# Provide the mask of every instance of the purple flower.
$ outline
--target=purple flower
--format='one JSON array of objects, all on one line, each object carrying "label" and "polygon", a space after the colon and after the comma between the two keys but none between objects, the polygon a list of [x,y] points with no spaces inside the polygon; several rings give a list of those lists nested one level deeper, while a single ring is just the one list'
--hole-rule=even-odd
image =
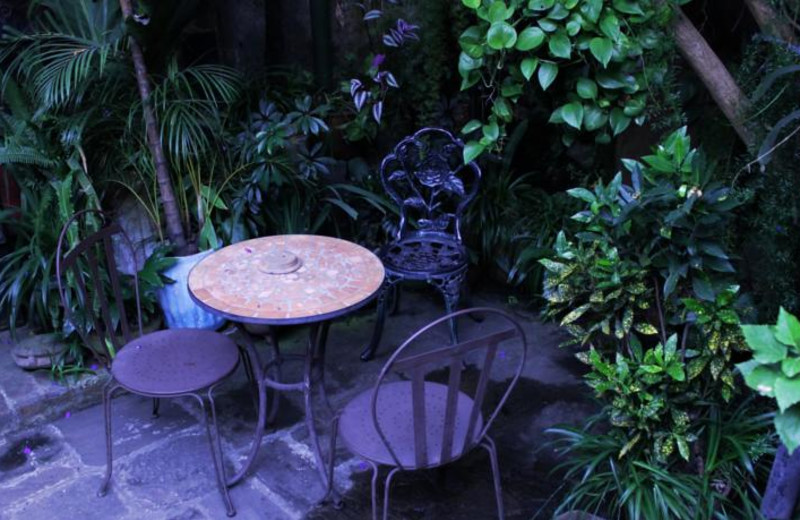
[{"label": "purple flower", "polygon": [[68,419],[71,417],[71,412],[69,411],[68,410],[65,414],[65,418]]},{"label": "purple flower", "polygon": [[27,445],[26,445],[23,450],[23,454],[27,456],[31,455],[32,453],[32,449]]},{"label": "purple flower", "polygon": [[383,54],[377,54],[373,57],[371,65],[372,68],[377,68],[381,66],[385,59],[385,55]]},{"label": "purple flower", "polygon": [[98,369],[98,365],[96,364],[92,364],[90,367],[90,368],[92,371],[96,371]]}]

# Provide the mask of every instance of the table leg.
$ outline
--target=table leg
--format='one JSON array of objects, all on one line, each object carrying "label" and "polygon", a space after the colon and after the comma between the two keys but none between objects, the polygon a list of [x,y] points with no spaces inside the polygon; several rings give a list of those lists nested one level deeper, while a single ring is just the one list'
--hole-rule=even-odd
[{"label": "table leg", "polygon": [[304,393],[305,413],[305,420],[318,469],[323,485],[328,487],[328,474],[319,439],[316,429],[315,412],[312,400],[315,385],[319,385],[320,390],[324,398],[326,405],[330,407],[324,388],[324,361],[327,335],[329,322],[311,325],[305,368],[303,389]]}]

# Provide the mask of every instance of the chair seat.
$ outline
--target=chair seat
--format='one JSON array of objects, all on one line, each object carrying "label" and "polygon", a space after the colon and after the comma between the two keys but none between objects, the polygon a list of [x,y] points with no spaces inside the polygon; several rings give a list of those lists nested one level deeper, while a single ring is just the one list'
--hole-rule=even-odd
[{"label": "chair seat", "polygon": [[[442,463],[441,456],[448,386],[442,384],[429,382],[424,383],[427,448],[427,465],[421,466],[416,465],[411,382],[382,383],[378,396],[377,409],[378,421],[389,443],[403,467],[407,469],[436,466]],[[347,404],[342,413],[339,424],[339,436],[351,452],[363,458],[380,464],[397,466],[374,426],[371,413],[371,401],[374,389],[370,389],[360,394]],[[459,392],[457,401],[454,426],[455,434],[451,454],[457,456],[462,453],[474,402],[468,395]],[[471,444],[476,441],[483,427],[483,419],[479,412],[473,432]]]},{"label": "chair seat", "polygon": [[239,360],[238,346],[228,337],[216,332],[196,329],[168,329],[144,335],[130,342],[121,348],[112,362],[111,372],[117,382],[130,391],[161,396],[167,396],[199,391],[220,381],[233,372]]},{"label": "chair seat", "polygon": [[446,274],[456,272],[466,267],[468,259],[466,248],[454,239],[445,236],[417,235],[403,238],[389,244],[382,249],[380,256],[387,270],[400,274],[408,278],[417,278],[424,279],[429,275]]}]

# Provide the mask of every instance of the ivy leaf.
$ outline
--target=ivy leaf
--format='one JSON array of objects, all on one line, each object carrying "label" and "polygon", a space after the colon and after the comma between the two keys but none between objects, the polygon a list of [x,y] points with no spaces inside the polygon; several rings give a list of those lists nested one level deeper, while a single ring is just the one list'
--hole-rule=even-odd
[{"label": "ivy leaf", "polygon": [[516,50],[525,51],[536,49],[542,44],[545,38],[545,33],[538,27],[528,27],[519,33],[516,45]]},{"label": "ivy leaf", "polygon": [[620,38],[620,30],[619,21],[614,14],[609,13],[603,17],[603,18],[600,22],[600,26],[601,32],[610,38],[614,42],[618,42]]},{"label": "ivy leaf", "polygon": [[490,141],[496,141],[499,137],[499,125],[493,121],[486,125],[483,125],[482,130],[484,136]]},{"label": "ivy leaf", "polygon": [[491,5],[488,12],[488,17],[489,21],[493,23],[507,20],[511,15],[504,1],[494,1]]},{"label": "ivy leaf", "polygon": [[591,79],[587,78],[579,78],[577,82],[577,92],[580,97],[584,99],[591,99],[593,100],[597,98],[598,92],[597,86],[595,82]]},{"label": "ivy leaf", "polygon": [[510,48],[514,46],[517,40],[517,35],[516,31],[511,25],[504,21],[493,22],[487,34],[487,41],[490,47],[496,50],[500,50],[506,48]]},{"label": "ivy leaf", "polygon": [[561,114],[565,122],[570,126],[576,129],[580,129],[583,121],[584,111],[582,104],[578,101],[569,103],[561,108]]},{"label": "ivy leaf", "polygon": [[569,59],[571,55],[572,44],[567,35],[561,32],[558,32],[551,37],[548,43],[550,54],[557,58]]},{"label": "ivy leaf", "polygon": [[638,4],[637,2],[629,0],[613,0],[612,6],[618,11],[622,13],[635,15],[644,16],[644,12]]},{"label": "ivy leaf", "polygon": [[783,344],[798,347],[800,347],[800,321],[782,307],[780,309],[777,323],[775,327],[775,338]]},{"label": "ivy leaf", "polygon": [[538,80],[543,90],[547,90],[548,87],[552,84],[556,77],[558,73],[558,66],[551,62],[541,62],[538,72]]},{"label": "ivy leaf", "polygon": [[593,131],[603,127],[608,122],[608,116],[603,110],[595,105],[587,105],[585,108],[584,121],[584,125],[587,130]]},{"label": "ivy leaf", "polygon": [[749,347],[753,353],[753,358],[760,363],[769,364],[779,362],[785,358],[787,354],[787,347],[781,343],[776,339],[771,326],[763,325],[741,325],[740,327],[743,334]]},{"label": "ivy leaf", "polygon": [[774,421],[775,426],[781,440],[790,454],[800,445],[800,406],[795,405],[784,412],[777,414]]},{"label": "ivy leaf", "polygon": [[629,125],[631,121],[631,117],[625,116],[623,110],[617,107],[615,107],[611,112],[609,121],[613,132],[615,136],[623,132]]},{"label": "ivy leaf", "polygon": [[478,119],[473,119],[464,126],[461,131],[462,134],[468,134],[476,130],[482,126],[482,124]]},{"label": "ivy leaf", "polygon": [[467,7],[472,9],[476,9],[480,7],[481,1],[482,0],[462,0],[462,3]]},{"label": "ivy leaf", "polygon": [[593,56],[606,68],[611,59],[613,51],[613,44],[611,40],[607,38],[595,37],[590,42],[590,50]]},{"label": "ivy leaf", "polygon": [[780,411],[783,412],[788,408],[800,402],[800,378],[796,379],[789,379],[780,376],[776,378],[775,385],[775,395]]},{"label": "ivy leaf", "polygon": [[528,4],[528,8],[535,11],[541,11],[549,9],[553,7],[555,3],[555,0],[530,0]]},{"label": "ivy leaf", "polygon": [[538,64],[538,58],[524,58],[520,64],[520,70],[523,76],[526,80],[530,80]]},{"label": "ivy leaf", "polygon": [[471,162],[483,153],[486,147],[482,144],[476,141],[469,141],[465,146],[463,151],[463,155],[464,163],[466,164]]},{"label": "ivy leaf", "polygon": [[603,7],[603,0],[586,0],[581,7],[581,11],[587,18],[587,19],[593,23],[596,23],[598,20]]}]

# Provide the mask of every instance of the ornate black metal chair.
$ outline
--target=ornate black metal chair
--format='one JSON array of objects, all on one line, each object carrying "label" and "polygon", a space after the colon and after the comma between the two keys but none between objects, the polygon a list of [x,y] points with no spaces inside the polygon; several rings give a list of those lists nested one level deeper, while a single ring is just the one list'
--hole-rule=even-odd
[{"label": "ornate black metal chair", "polygon": [[[394,240],[382,248],[379,254],[386,271],[385,283],[377,299],[377,317],[371,341],[361,355],[363,361],[373,358],[381,337],[385,318],[387,294],[395,290],[398,283],[407,280],[425,281],[437,288],[443,295],[447,313],[457,308],[468,264],[468,256],[461,237],[461,217],[466,207],[477,193],[481,172],[474,162],[463,164],[463,143],[446,130],[434,128],[425,128],[402,140],[381,164],[380,173],[384,188],[399,208],[400,221]],[[451,325],[451,336],[454,343],[458,339],[454,321]]]},{"label": "ornate black metal chair", "polygon": [[[373,520],[378,518],[378,474],[380,465],[391,468],[385,478],[384,489],[383,520],[388,520],[391,481],[398,472],[434,468],[456,461],[477,446],[489,452],[499,518],[503,519],[504,513],[501,484],[495,444],[488,435],[488,431],[518,381],[527,358],[527,344],[523,330],[518,323],[505,312],[490,308],[474,308],[455,312],[438,319],[420,329],[399,347],[382,369],[373,388],[356,396],[338,413],[333,422],[330,453],[328,497],[332,492],[335,445],[339,438],[350,452],[367,461],[373,470],[371,493]],[[468,340],[431,350],[429,341],[442,338],[438,328],[459,317],[477,314],[486,321],[474,326],[477,330]],[[487,399],[490,380],[501,381],[497,386],[499,400]],[[477,383],[465,376],[464,366],[477,368]],[[435,371],[440,376],[434,379],[432,375]]]},{"label": "ornate black metal chair", "polygon": [[[68,324],[74,327],[87,347],[106,363],[112,376],[104,391],[105,435],[107,460],[106,473],[97,495],[105,496],[111,479],[112,459],[111,400],[115,391],[121,389],[153,399],[154,416],[158,411],[158,398],[191,396],[199,402],[203,411],[203,421],[209,441],[217,482],[229,517],[236,513],[228,492],[214,405],[213,391],[218,383],[235,371],[239,361],[239,349],[233,340],[217,332],[192,329],[172,329],[143,334],[138,280],[134,268],[132,288],[135,308],[127,308],[122,295],[127,289],[118,273],[113,251],[113,242],[120,239],[127,248],[133,246],[117,223],[108,223],[101,212],[90,210],[77,213],[65,225],[59,237],[56,269],[60,295]],[[129,309],[134,313],[133,320],[129,320]]]}]

